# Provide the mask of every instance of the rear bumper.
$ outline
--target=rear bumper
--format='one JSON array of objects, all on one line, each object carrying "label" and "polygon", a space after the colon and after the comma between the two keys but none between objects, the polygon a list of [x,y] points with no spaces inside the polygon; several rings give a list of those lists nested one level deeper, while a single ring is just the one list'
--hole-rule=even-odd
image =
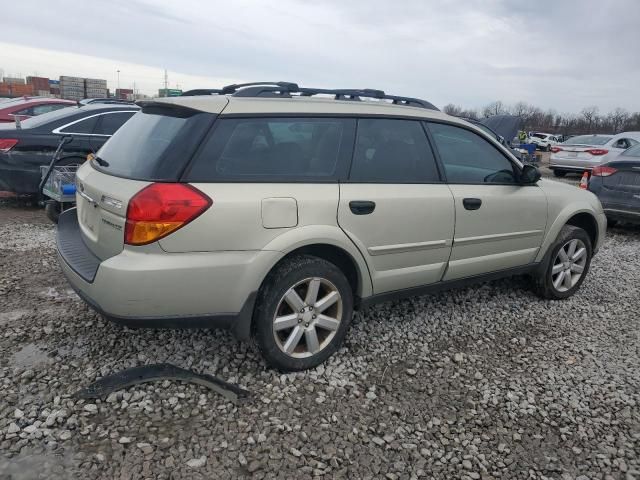
[{"label": "rear bumper", "polygon": [[31,166],[18,165],[8,162],[7,158],[3,158],[4,154],[0,154],[0,191],[10,192],[19,195],[34,195],[38,193],[38,187],[40,180],[40,170],[38,166],[35,167]]},{"label": "rear bumper", "polygon": [[83,241],[76,218],[76,209],[71,209],[59,216],[62,228],[58,228],[58,253],[62,269],[70,284],[83,300],[102,315],[118,323],[136,327],[165,328],[229,328],[240,338],[248,337],[255,296],[265,272],[279,259],[280,252],[263,251],[176,253],[152,253],[126,249],[114,257],[101,261],[91,253]]},{"label": "rear bumper", "polygon": [[601,162],[597,161],[589,161],[569,159],[557,159],[551,158],[549,161],[549,169],[554,170],[573,171],[578,172],[591,171],[595,167],[601,165]]}]

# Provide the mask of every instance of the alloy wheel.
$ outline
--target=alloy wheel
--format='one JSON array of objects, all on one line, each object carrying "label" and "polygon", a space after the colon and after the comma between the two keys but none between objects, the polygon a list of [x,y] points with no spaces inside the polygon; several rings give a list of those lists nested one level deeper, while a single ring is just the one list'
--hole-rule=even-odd
[{"label": "alloy wheel", "polygon": [[320,277],[310,277],[297,283],[287,290],[278,303],[273,319],[273,333],[278,347],[285,354],[295,358],[305,358],[316,354],[325,348],[335,336],[341,323],[343,308],[343,300],[336,286],[328,280]]},{"label": "alloy wheel", "polygon": [[587,260],[587,248],[583,241],[579,239],[571,239],[558,250],[551,272],[553,287],[560,292],[565,292],[569,290],[578,283],[584,272]]}]

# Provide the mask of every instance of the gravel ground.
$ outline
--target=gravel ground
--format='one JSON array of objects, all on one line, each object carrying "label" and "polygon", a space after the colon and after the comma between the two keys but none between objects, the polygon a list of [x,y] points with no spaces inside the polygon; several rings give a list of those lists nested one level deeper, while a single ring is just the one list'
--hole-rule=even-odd
[{"label": "gravel ground", "polygon": [[[529,291],[526,278],[516,278],[432,296],[382,304],[356,316],[345,346],[327,364],[309,372],[283,375],[266,369],[253,347],[237,342],[226,332],[129,330],[109,323],[86,307],[67,286],[56,263],[52,228],[37,209],[0,206],[0,479],[125,479],[338,478],[480,478],[640,479],[640,318],[640,227],[612,228],[579,294],[563,302],[541,301]],[[252,398],[237,407],[201,386],[168,381],[132,387],[94,403],[74,399],[74,392],[102,376],[124,368],[166,361],[235,382],[252,391]]]}]

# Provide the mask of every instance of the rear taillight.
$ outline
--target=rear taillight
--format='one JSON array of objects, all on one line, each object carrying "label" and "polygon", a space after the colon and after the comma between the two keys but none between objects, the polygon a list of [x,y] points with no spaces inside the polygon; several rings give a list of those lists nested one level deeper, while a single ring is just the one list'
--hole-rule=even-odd
[{"label": "rear taillight", "polygon": [[552,146],[550,149],[550,150],[552,153],[556,153],[563,150],[562,149],[562,148],[556,146]]},{"label": "rear taillight", "polygon": [[189,223],[200,215],[212,205],[212,200],[202,192],[187,184],[173,183],[155,183],[146,187],[135,195],[129,202],[125,230],[125,243],[131,245],[144,245],[157,241]]},{"label": "rear taillight", "polygon": [[607,166],[597,166],[592,169],[591,174],[593,176],[606,177],[611,175],[617,172],[617,169]]},{"label": "rear taillight", "polygon": [[0,152],[7,152],[13,148],[17,143],[18,145],[18,140],[16,139],[0,139]]},{"label": "rear taillight", "polygon": [[590,154],[595,156],[599,156],[604,155],[608,153],[608,150],[606,149],[589,149],[585,151]]}]

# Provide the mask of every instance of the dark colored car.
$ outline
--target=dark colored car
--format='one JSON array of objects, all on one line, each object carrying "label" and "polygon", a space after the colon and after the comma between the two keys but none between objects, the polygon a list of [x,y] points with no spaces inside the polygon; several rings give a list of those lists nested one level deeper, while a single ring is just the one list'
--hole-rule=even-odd
[{"label": "dark colored car", "polygon": [[41,173],[40,166],[49,164],[52,155],[63,136],[70,136],[74,139],[64,147],[59,165],[72,165],[84,162],[88,154],[96,151],[140,108],[135,105],[101,104],[93,104],[80,107],[70,107],[26,120],[18,127],[14,124],[0,124],[0,191],[21,196],[37,195]]},{"label": "dark colored car", "polygon": [[22,97],[20,98],[7,100],[0,102],[0,123],[15,123],[16,117],[20,120],[25,120],[32,117],[47,113],[74,105],[76,102],[69,100],[41,97]]},{"label": "dark colored car", "polygon": [[635,223],[640,223],[640,143],[628,149],[618,156],[615,160],[593,168],[587,189],[597,195],[601,202],[609,223],[614,224],[619,221]]}]

